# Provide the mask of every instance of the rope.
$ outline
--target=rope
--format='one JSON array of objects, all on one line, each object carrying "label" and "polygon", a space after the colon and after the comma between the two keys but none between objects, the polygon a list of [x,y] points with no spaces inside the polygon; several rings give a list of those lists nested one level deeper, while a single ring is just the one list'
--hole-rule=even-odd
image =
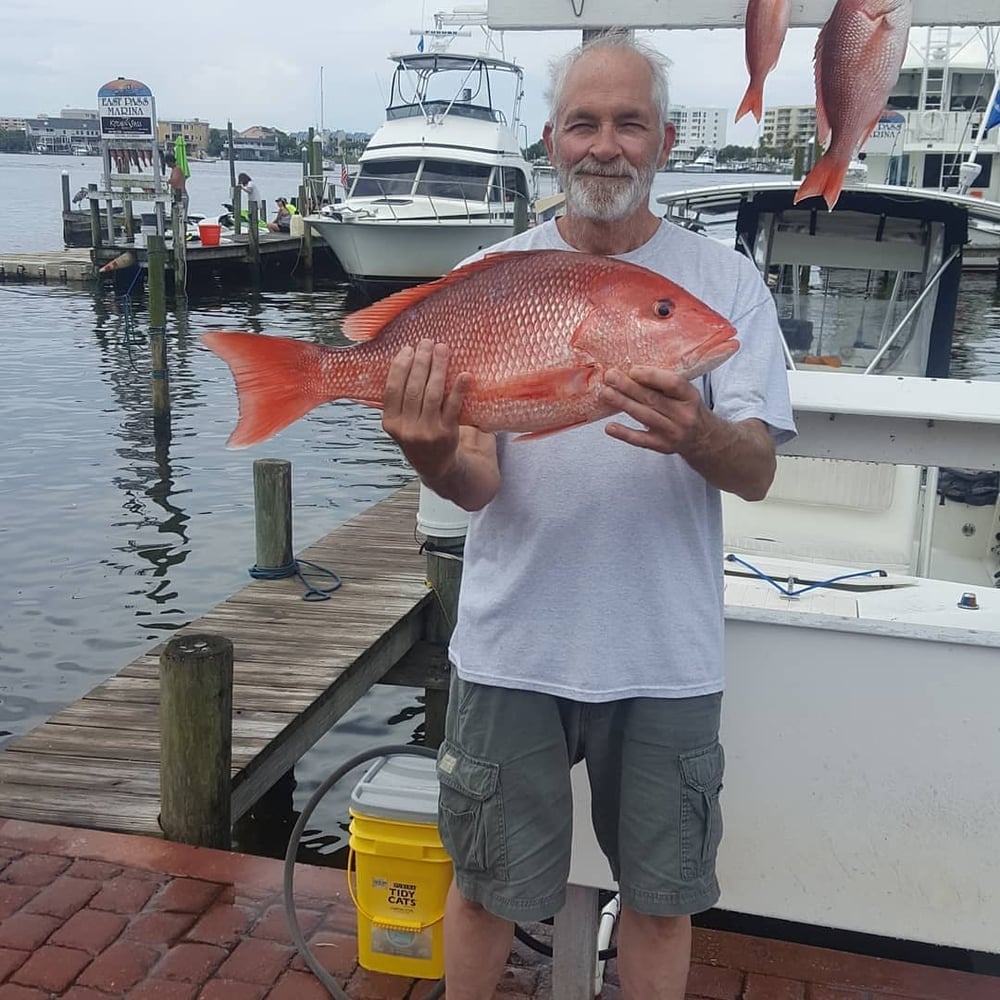
[{"label": "rope", "polygon": [[[251,577],[258,580],[277,580],[296,576],[305,589],[301,599],[305,601],[315,602],[328,600],[333,592],[340,588],[342,584],[341,578],[331,570],[308,561],[295,559],[281,567],[260,567],[256,564],[248,570]],[[308,567],[316,574],[324,576],[333,582],[328,586],[320,587],[310,583],[301,567]]]},{"label": "rope", "polygon": [[785,597],[793,598],[812,590],[825,587],[830,587],[841,581],[855,578],[873,576],[885,577],[889,575],[883,569],[875,569],[844,574],[812,583],[794,590],[794,577],[789,577],[787,586],[777,582],[773,577],[765,573],[750,563],[733,554],[729,554],[725,557],[727,562],[736,562],[753,572],[757,577],[771,584]]},{"label": "rope", "polygon": [[136,364],[132,346],[138,345],[139,340],[136,334],[132,311],[131,293],[141,273],[141,269],[136,267],[130,285],[120,298],[125,336],[124,341],[130,366],[137,374],[144,374]]}]

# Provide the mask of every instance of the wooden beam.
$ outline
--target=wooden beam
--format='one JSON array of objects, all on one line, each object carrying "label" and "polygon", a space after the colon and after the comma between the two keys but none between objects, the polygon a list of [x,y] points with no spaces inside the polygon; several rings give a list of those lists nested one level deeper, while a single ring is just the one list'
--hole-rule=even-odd
[{"label": "wooden beam", "polygon": [[[488,23],[492,29],[556,29],[581,30],[614,26],[644,28],[743,28],[747,0],[488,0]],[[944,24],[954,26],[1000,24],[1000,4],[995,0],[954,0],[944,8],[938,0],[913,0],[913,26]],[[797,27],[818,27],[825,23],[834,7],[834,0],[793,0],[790,25]]]},{"label": "wooden beam", "polygon": [[445,644],[422,641],[415,644],[402,658],[379,682],[383,684],[447,691],[449,686],[450,668]]}]

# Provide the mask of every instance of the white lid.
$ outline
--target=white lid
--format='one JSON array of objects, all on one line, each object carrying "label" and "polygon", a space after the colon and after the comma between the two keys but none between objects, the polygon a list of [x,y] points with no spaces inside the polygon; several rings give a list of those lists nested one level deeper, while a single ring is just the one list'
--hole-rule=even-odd
[{"label": "white lid", "polygon": [[435,759],[430,757],[400,754],[376,759],[351,792],[351,807],[354,812],[366,816],[398,820],[403,822],[436,824],[438,808],[438,785]]}]

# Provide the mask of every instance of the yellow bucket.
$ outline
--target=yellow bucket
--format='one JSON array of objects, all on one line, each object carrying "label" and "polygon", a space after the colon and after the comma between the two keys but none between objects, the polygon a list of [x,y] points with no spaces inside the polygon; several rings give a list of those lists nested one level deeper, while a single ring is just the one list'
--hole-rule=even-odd
[{"label": "yellow bucket", "polygon": [[440,842],[436,818],[437,785],[433,758],[398,755],[378,760],[351,793],[348,883],[357,910],[359,962],[364,968],[411,978],[438,979],[444,975],[443,926],[444,905],[453,874],[451,861]]}]

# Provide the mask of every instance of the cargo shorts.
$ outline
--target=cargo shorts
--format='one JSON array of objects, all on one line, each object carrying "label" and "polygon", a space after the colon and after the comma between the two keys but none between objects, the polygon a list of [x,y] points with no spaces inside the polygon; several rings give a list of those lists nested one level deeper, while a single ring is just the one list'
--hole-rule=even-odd
[{"label": "cargo shorts", "polygon": [[563,906],[570,863],[573,817],[570,766],[586,760],[593,804],[591,817],[598,843],[608,860],[623,903],[637,912],[654,915],[689,915],[712,907],[720,896],[714,865],[723,830],[720,800],[725,757],[718,738],[722,693],[682,699],[637,698],[603,703],[582,703],[543,694],[476,684],[461,680],[453,670],[444,741],[438,751],[439,829],[443,844],[454,862],[456,885],[462,896],[502,918],[530,922],[553,916]]}]

